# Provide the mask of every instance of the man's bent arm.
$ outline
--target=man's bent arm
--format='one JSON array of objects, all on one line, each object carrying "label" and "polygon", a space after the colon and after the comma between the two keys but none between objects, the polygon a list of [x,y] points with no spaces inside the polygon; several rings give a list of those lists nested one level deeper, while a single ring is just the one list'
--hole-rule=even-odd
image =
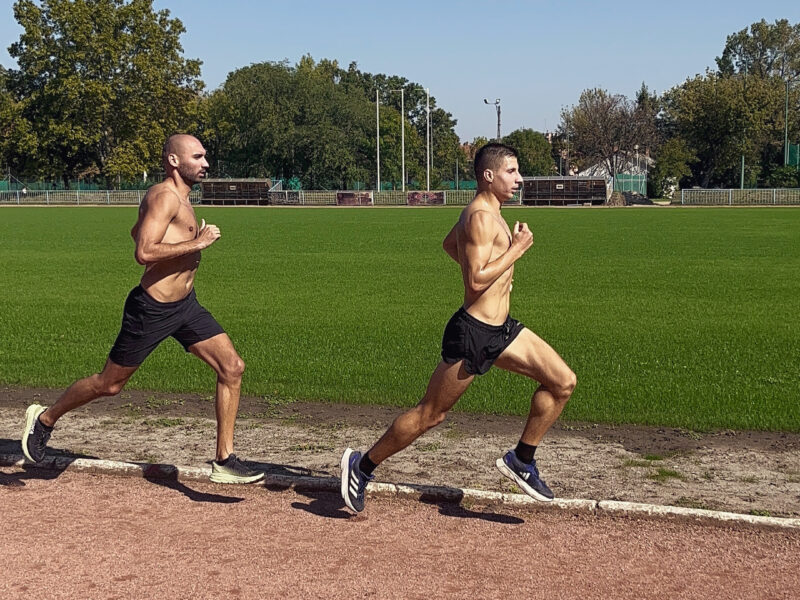
[{"label": "man's bent arm", "polygon": [[135,257],[138,263],[143,265],[171,259],[201,250],[209,244],[203,245],[199,238],[173,244],[161,242],[170,223],[177,214],[179,206],[177,199],[168,194],[158,194],[146,199],[147,205],[141,218],[136,235],[136,244]]},{"label": "man's bent arm", "polygon": [[457,230],[458,222],[457,222],[450,231],[445,238],[442,245],[444,250],[454,261],[458,262]]},{"label": "man's bent arm", "polygon": [[466,224],[465,230],[467,235],[465,247],[467,283],[471,291],[479,293],[487,289],[519,259],[527,248],[522,249],[514,240],[508,250],[494,260],[490,262],[496,231],[497,222],[492,215],[484,211],[478,211],[471,216]]}]

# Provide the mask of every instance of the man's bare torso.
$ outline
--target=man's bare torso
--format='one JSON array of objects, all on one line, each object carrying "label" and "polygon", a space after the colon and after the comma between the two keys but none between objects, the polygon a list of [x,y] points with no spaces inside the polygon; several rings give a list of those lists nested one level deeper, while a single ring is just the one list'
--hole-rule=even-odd
[{"label": "man's bare torso", "polygon": [[[201,253],[199,251],[169,259],[147,264],[141,280],[142,287],[151,297],[161,302],[173,302],[186,297],[192,289],[195,275],[201,259]],[[168,223],[161,242],[171,244],[192,240],[197,237],[199,228],[193,208],[187,197],[183,198],[165,182],[150,187],[140,207],[138,220],[131,233],[135,240],[143,221],[155,203],[177,203],[177,211]]]},{"label": "man's bare torso", "polygon": [[481,321],[495,325],[504,323],[509,314],[511,285],[513,274],[513,265],[486,289],[479,292],[472,291],[468,283],[468,265],[466,247],[470,234],[469,228],[474,227],[473,221],[478,211],[491,216],[491,220],[483,219],[492,225],[491,234],[491,252],[487,262],[492,262],[509,249],[512,239],[512,233],[499,211],[479,195],[461,213],[457,227],[458,255],[465,286],[464,306],[468,313]]}]

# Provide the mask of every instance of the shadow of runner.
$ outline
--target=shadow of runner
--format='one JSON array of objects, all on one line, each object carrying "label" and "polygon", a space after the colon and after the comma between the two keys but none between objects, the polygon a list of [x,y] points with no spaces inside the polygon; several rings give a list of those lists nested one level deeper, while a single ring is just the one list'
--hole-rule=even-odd
[{"label": "shadow of runner", "polygon": [[230,504],[241,502],[245,498],[202,492],[192,489],[178,479],[179,472],[177,466],[166,464],[140,464],[143,474],[143,478],[151,483],[177,491],[183,494],[192,501],[199,502],[209,502]]},{"label": "shadow of runner", "polygon": [[0,472],[0,486],[17,487],[25,487],[25,480],[53,480],[59,477],[67,468],[48,468],[34,467],[27,465],[23,465],[23,472],[9,473]]},{"label": "shadow of runner", "polygon": [[345,507],[345,504],[341,496],[333,492],[328,492],[306,491],[295,489],[297,493],[310,499],[310,503],[292,502],[291,507],[303,511],[322,517],[338,519],[347,519],[353,516]]},{"label": "shadow of runner", "polygon": [[496,523],[510,524],[517,525],[525,523],[524,519],[514,516],[485,511],[474,511],[465,507],[460,504],[461,498],[457,500],[448,498],[444,499],[436,494],[424,493],[418,498],[421,503],[438,506],[440,514],[444,516],[460,518],[478,519]]},{"label": "shadow of runner", "polygon": [[[0,486],[24,487],[24,480],[38,479],[43,480],[53,480],[60,476],[76,459],[97,459],[92,455],[70,453],[62,450],[49,448],[45,457],[40,463],[34,465],[25,461],[22,467],[23,471],[15,473],[0,473]],[[20,439],[13,440],[2,438],[0,442],[0,465],[10,465],[23,457]]]}]

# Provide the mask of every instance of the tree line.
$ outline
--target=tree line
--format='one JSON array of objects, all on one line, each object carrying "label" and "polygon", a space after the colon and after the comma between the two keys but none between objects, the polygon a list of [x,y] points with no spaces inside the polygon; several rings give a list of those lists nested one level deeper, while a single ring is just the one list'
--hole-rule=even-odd
[{"label": "tree line", "polygon": [[[199,60],[184,58],[180,38],[186,28],[166,10],[154,11],[151,0],[17,0],[13,12],[24,33],[8,48],[18,67],[0,70],[0,168],[19,177],[54,181],[95,180],[111,186],[122,180],[134,181],[160,171],[161,143],[170,132],[194,133],[208,147],[212,175],[224,177],[273,177],[310,189],[345,189],[376,186],[376,100],[379,108],[381,187],[399,188],[403,185],[402,150],[404,145],[406,187],[425,187],[429,130],[432,189],[448,181],[472,179],[472,158],[485,137],[462,144],[454,130],[458,121],[418,84],[400,76],[362,72],[354,62],[344,68],[335,61],[304,56],[295,65],[284,61],[261,62],[232,71],[218,90],[205,91]],[[704,72],[657,96],[644,83],[633,99],[601,89],[585,89],[575,105],[563,110],[557,130],[551,135],[519,128],[502,139],[519,149],[523,175],[569,174],[601,163],[609,174],[621,170],[636,148],[648,165],[651,195],[660,196],[674,185],[712,187],[799,186],[797,166],[785,165],[786,140],[796,140],[800,128],[796,82],[800,65],[800,26],[781,19],[772,24],[761,21],[728,37],[715,69]]]}]

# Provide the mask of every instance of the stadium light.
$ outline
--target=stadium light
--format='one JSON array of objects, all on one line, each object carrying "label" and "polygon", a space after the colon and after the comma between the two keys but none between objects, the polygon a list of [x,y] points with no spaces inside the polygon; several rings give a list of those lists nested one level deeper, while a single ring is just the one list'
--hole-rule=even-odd
[{"label": "stadium light", "polygon": [[405,115],[404,110],[404,88],[389,90],[392,92],[400,92],[401,96],[401,109],[400,113],[401,123],[401,165],[402,187],[402,191],[405,192],[405,154],[404,131],[404,120]]},{"label": "stadium light", "polygon": [[492,104],[496,107],[497,117],[497,134],[496,138],[497,142],[500,142],[501,136],[501,113],[500,100],[501,99],[497,98],[494,103],[490,103],[487,99],[484,99],[484,103],[488,105],[492,105]]},{"label": "stadium light", "polygon": [[380,192],[381,185],[380,174],[380,134],[379,111],[380,104],[379,101],[379,91],[380,90],[376,89],[376,152],[377,174],[377,191]]},{"label": "stadium light", "polygon": [[789,165],[789,152],[788,129],[788,116],[789,100],[790,86],[797,82],[790,81],[790,80],[787,74],[785,97],[785,117],[784,140],[784,166]]},{"label": "stadium light", "polygon": [[426,93],[426,190],[430,192],[430,173],[431,151],[431,122],[430,97],[429,88],[424,88],[421,86],[413,86],[420,89],[424,89]]},{"label": "stadium light", "polygon": [[[430,106],[430,97],[429,88],[423,88],[420,86],[413,86],[426,91],[426,153],[427,157],[426,178],[426,189],[430,192],[430,170],[431,148],[431,129]],[[391,92],[401,91],[401,134],[402,156],[402,175],[403,179],[402,186],[405,192],[405,162],[404,139],[404,88],[397,90],[387,90]],[[380,192],[380,155],[379,132],[379,93],[376,89],[376,107],[377,133],[376,146],[378,186]]]}]

